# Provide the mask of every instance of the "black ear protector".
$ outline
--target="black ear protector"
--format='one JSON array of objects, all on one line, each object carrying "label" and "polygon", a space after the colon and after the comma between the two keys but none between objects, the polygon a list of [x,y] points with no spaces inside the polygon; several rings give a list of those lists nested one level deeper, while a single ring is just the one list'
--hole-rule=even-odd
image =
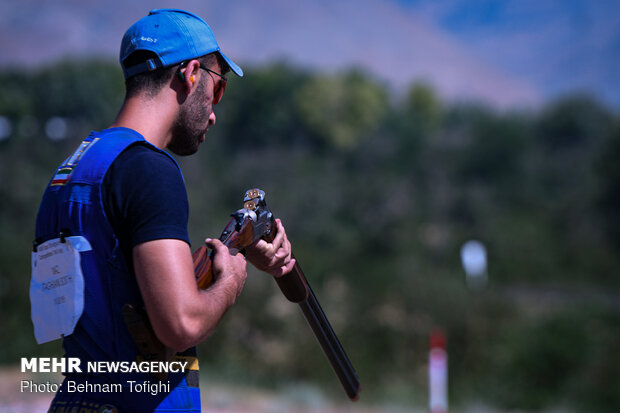
[{"label": "black ear protector", "polygon": [[181,65],[177,73],[178,76],[183,84],[186,80],[186,78],[184,74],[181,70],[183,67],[183,65]]},{"label": "black ear protector", "polygon": [[177,73],[178,76],[183,83],[186,81],[186,78],[184,74],[181,70],[183,68],[184,68],[187,62],[182,62],[179,67],[179,69]]},{"label": "black ear protector", "polygon": [[[182,69],[184,64],[182,64],[177,73],[177,74],[182,82],[184,83],[186,80],[186,78],[184,74],[181,70]],[[193,84],[194,82],[194,77],[192,74],[190,77],[190,80]]]}]

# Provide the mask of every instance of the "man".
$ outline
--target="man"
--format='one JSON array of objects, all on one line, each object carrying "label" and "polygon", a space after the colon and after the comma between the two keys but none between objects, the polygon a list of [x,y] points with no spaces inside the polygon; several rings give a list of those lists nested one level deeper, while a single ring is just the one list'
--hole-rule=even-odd
[{"label": "man", "polygon": [[[80,358],[81,371],[69,371],[50,408],[51,412],[94,411],[127,412],[176,411],[200,411],[195,347],[213,332],[223,315],[241,293],[246,277],[246,261],[241,254],[231,255],[219,240],[206,239],[206,245],[214,250],[213,266],[216,282],[208,290],[199,290],[196,285],[187,229],[188,201],[182,176],[177,164],[164,148],[183,156],[195,153],[216,119],[213,108],[221,99],[226,85],[225,72],[230,70],[240,77],[244,74],[235,63],[222,53],[209,26],[198,16],[182,10],[164,9],[153,11],[130,27],[122,40],[120,59],[126,81],[126,98],[114,123],[106,130],[92,133],[57,170],[44,195],[37,218],[31,290],[32,315],[38,342],[44,342],[63,336],[64,357]],[[141,360],[143,352],[134,341],[123,314],[127,304],[145,309],[157,342],[178,353],[174,359],[187,364],[184,372],[171,372],[160,382],[149,372],[115,372],[108,368],[86,371],[87,361],[130,362]],[[246,250],[247,258],[258,268],[278,277],[290,272],[295,264],[283,225],[278,220],[276,237],[272,243],[260,240]],[[57,294],[52,302],[38,291],[53,289],[70,293]]]}]

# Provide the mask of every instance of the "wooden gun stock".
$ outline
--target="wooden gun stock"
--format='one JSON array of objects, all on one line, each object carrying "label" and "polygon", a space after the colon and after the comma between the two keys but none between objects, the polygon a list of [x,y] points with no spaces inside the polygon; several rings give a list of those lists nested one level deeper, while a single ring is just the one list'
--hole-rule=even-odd
[{"label": "wooden gun stock", "polygon": [[[236,254],[253,243],[253,230],[251,221],[247,220],[241,225],[239,231],[232,229],[235,225],[234,217],[228,224],[219,239],[227,246],[232,255]],[[211,257],[206,246],[202,246],[195,250],[192,255],[194,266],[194,272],[199,289],[206,289],[212,285],[215,280],[213,270]]]},{"label": "wooden gun stock", "polygon": [[[331,326],[297,261],[291,272],[275,279],[284,296],[290,301],[298,304],[349,398],[353,401],[359,398],[360,382],[352,365]],[[270,242],[275,237],[274,217],[264,201],[264,192],[257,189],[246,191],[244,208],[236,212],[222,233],[219,239],[229,248],[231,254],[235,254],[252,244],[255,240],[262,238]],[[206,246],[201,246],[192,254],[196,279],[199,288],[206,289],[216,281],[213,271],[211,257]]]}]

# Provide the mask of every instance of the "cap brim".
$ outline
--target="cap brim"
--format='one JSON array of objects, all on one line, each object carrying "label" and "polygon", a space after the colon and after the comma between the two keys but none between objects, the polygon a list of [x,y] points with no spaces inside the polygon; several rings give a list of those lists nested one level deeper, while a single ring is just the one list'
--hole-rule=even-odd
[{"label": "cap brim", "polygon": [[239,77],[243,77],[243,71],[240,67],[224,54],[220,51],[219,52],[222,57],[226,62],[231,70]]}]

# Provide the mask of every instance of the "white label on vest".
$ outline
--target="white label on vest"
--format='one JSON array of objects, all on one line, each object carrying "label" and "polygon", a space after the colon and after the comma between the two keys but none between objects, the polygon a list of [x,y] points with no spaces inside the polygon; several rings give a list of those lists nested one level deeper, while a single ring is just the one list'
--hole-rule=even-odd
[{"label": "white label on vest", "polygon": [[84,305],[84,280],[80,260],[80,252],[92,250],[88,241],[82,236],[65,237],[65,243],[58,238],[47,241],[39,245],[36,252],[32,252],[32,275],[30,288],[31,314],[36,340],[39,344],[54,340],[72,333],[82,313]]}]

